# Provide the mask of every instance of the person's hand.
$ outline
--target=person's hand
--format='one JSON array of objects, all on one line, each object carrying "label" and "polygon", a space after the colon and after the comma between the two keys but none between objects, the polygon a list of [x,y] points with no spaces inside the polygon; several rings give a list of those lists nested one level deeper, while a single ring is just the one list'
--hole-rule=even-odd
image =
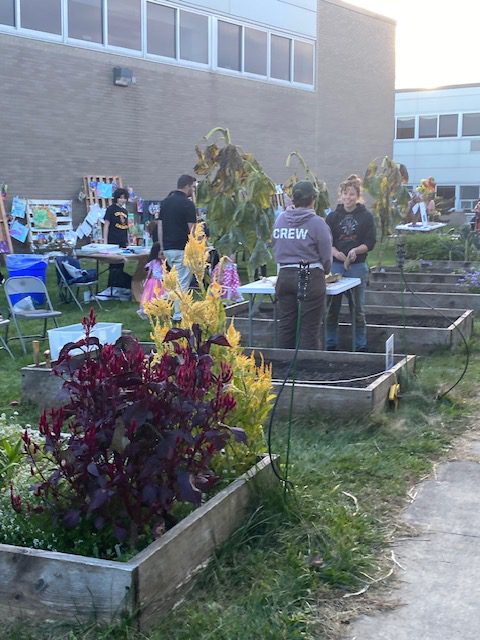
[{"label": "person's hand", "polygon": [[348,252],[347,257],[347,258],[350,264],[351,263],[355,262],[357,258],[357,254],[355,249],[353,248]]},{"label": "person's hand", "polygon": [[345,261],[347,257],[343,252],[339,251],[337,251],[334,255],[334,257],[338,260],[343,262]]}]

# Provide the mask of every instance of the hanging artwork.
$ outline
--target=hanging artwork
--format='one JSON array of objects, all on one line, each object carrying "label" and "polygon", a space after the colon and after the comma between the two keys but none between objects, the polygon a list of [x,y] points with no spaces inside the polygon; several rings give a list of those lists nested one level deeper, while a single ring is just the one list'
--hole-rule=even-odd
[{"label": "hanging artwork", "polygon": [[28,227],[22,224],[16,220],[13,220],[10,224],[9,228],[10,236],[20,242],[24,243],[27,238],[29,230]]},{"label": "hanging artwork", "polygon": [[14,196],[12,200],[11,210],[10,215],[15,218],[24,218],[26,211],[26,200],[18,196]]}]

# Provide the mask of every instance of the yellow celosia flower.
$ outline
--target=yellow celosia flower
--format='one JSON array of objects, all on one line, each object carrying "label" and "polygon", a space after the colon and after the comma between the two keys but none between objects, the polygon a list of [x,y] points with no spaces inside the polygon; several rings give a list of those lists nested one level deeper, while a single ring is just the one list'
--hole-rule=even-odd
[{"label": "yellow celosia flower", "polygon": [[165,267],[162,274],[164,274],[163,279],[163,283],[166,291],[169,295],[172,292],[176,292],[180,287],[177,270],[174,265],[169,272]]},{"label": "yellow celosia flower", "polygon": [[240,332],[235,328],[234,323],[234,319],[232,318],[228,327],[226,334],[227,339],[231,347],[235,349],[239,346],[241,337]]},{"label": "yellow celosia flower", "polygon": [[145,303],[144,310],[147,315],[154,318],[159,322],[163,324],[170,323],[170,319],[172,315],[172,310],[173,306],[171,302],[163,298],[154,298],[149,301]]},{"label": "yellow celosia flower", "polygon": [[183,263],[196,277],[199,287],[203,290],[203,280],[208,261],[207,239],[205,233],[203,223],[198,223],[193,228],[189,235],[188,241],[185,247]]}]

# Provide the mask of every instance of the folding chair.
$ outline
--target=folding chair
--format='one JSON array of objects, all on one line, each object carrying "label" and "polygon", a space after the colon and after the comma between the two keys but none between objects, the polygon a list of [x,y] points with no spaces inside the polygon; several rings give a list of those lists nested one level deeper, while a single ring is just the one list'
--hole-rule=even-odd
[{"label": "folding chair", "polygon": [[0,342],[1,348],[5,349],[8,352],[12,359],[16,359],[15,358],[7,343],[7,338],[8,326],[10,321],[7,319],[5,319],[0,316],[0,328],[6,327],[5,328],[5,337],[1,335],[0,336]]},{"label": "folding chair", "polygon": [[94,269],[82,270],[78,259],[67,256],[58,256],[54,258],[57,276],[57,282],[59,289],[59,295],[61,302],[68,303],[74,301],[83,313],[82,303],[79,298],[81,288],[86,288],[90,293],[90,299],[85,302],[87,305],[91,300],[95,300],[100,309],[104,309],[96,298],[94,288],[98,284],[97,270]]},{"label": "folding chair", "polygon": [[[9,314],[15,326],[17,334],[22,346],[23,351],[26,355],[26,350],[25,339],[30,338],[38,338],[45,339],[47,335],[47,323],[49,318],[52,319],[56,327],[58,327],[57,318],[63,314],[54,310],[45,284],[41,279],[31,276],[15,276],[7,279],[4,284],[4,288],[7,302],[9,307]],[[37,294],[39,293],[45,308],[20,309],[17,303],[12,302],[11,296],[20,295],[24,297]],[[43,335],[23,335],[18,320],[37,320],[44,319]],[[6,334],[8,343],[8,324]]]}]

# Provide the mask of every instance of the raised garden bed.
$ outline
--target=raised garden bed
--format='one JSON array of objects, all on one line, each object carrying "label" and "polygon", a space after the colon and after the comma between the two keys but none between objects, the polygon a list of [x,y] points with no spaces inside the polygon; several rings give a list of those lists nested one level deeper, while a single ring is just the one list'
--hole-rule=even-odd
[{"label": "raised garden bed", "polygon": [[365,301],[367,306],[375,306],[386,307],[390,306],[401,307],[427,307],[437,309],[453,309],[460,310],[471,309],[475,311],[480,311],[480,294],[470,293],[466,292],[458,293],[418,292],[418,295],[414,294],[409,291],[404,292],[392,290],[389,286],[388,290],[374,291],[367,288],[365,295]]},{"label": "raised garden bed", "polygon": [[255,466],[188,516],[144,550],[125,563],[0,544],[0,618],[5,622],[20,621],[26,625],[29,621],[39,627],[50,621],[85,623],[96,622],[108,624],[119,621],[126,615],[134,618],[140,630],[146,630],[181,600],[192,579],[206,564],[214,552],[243,521],[248,510],[253,488],[258,490],[257,483],[273,481],[270,459],[266,457]]},{"label": "raised garden bed", "polygon": [[[439,309],[445,318],[429,309],[417,308],[366,306],[369,351],[382,352],[385,348],[385,342],[390,335],[394,333],[397,352],[416,354],[427,354],[439,348],[454,349],[462,340],[458,328],[468,340],[472,335],[474,314],[471,310]],[[273,313],[271,305],[263,303],[259,307],[257,315],[253,320],[253,344],[248,346],[263,348],[270,348],[274,346]],[[339,345],[341,349],[351,350],[351,327],[348,315],[342,317],[339,326]],[[248,310],[237,308],[237,314],[235,318],[235,325],[242,335],[242,344],[248,345]]]},{"label": "raised garden bed", "polygon": [[[415,356],[394,355],[394,368],[385,372],[385,354],[314,351],[299,351],[297,357],[295,389],[293,408],[294,415],[316,412],[354,417],[383,410],[387,402],[390,387],[399,381],[401,376],[406,377],[414,372]],[[295,353],[293,350],[271,349],[261,349],[266,362],[272,363],[275,393],[279,391],[282,381]],[[277,404],[277,410],[281,415],[289,411],[292,382],[287,382]],[[336,384],[325,384],[332,380],[337,380]],[[368,380],[353,380],[368,376]],[[349,380],[349,382],[338,382],[340,380]]]}]

